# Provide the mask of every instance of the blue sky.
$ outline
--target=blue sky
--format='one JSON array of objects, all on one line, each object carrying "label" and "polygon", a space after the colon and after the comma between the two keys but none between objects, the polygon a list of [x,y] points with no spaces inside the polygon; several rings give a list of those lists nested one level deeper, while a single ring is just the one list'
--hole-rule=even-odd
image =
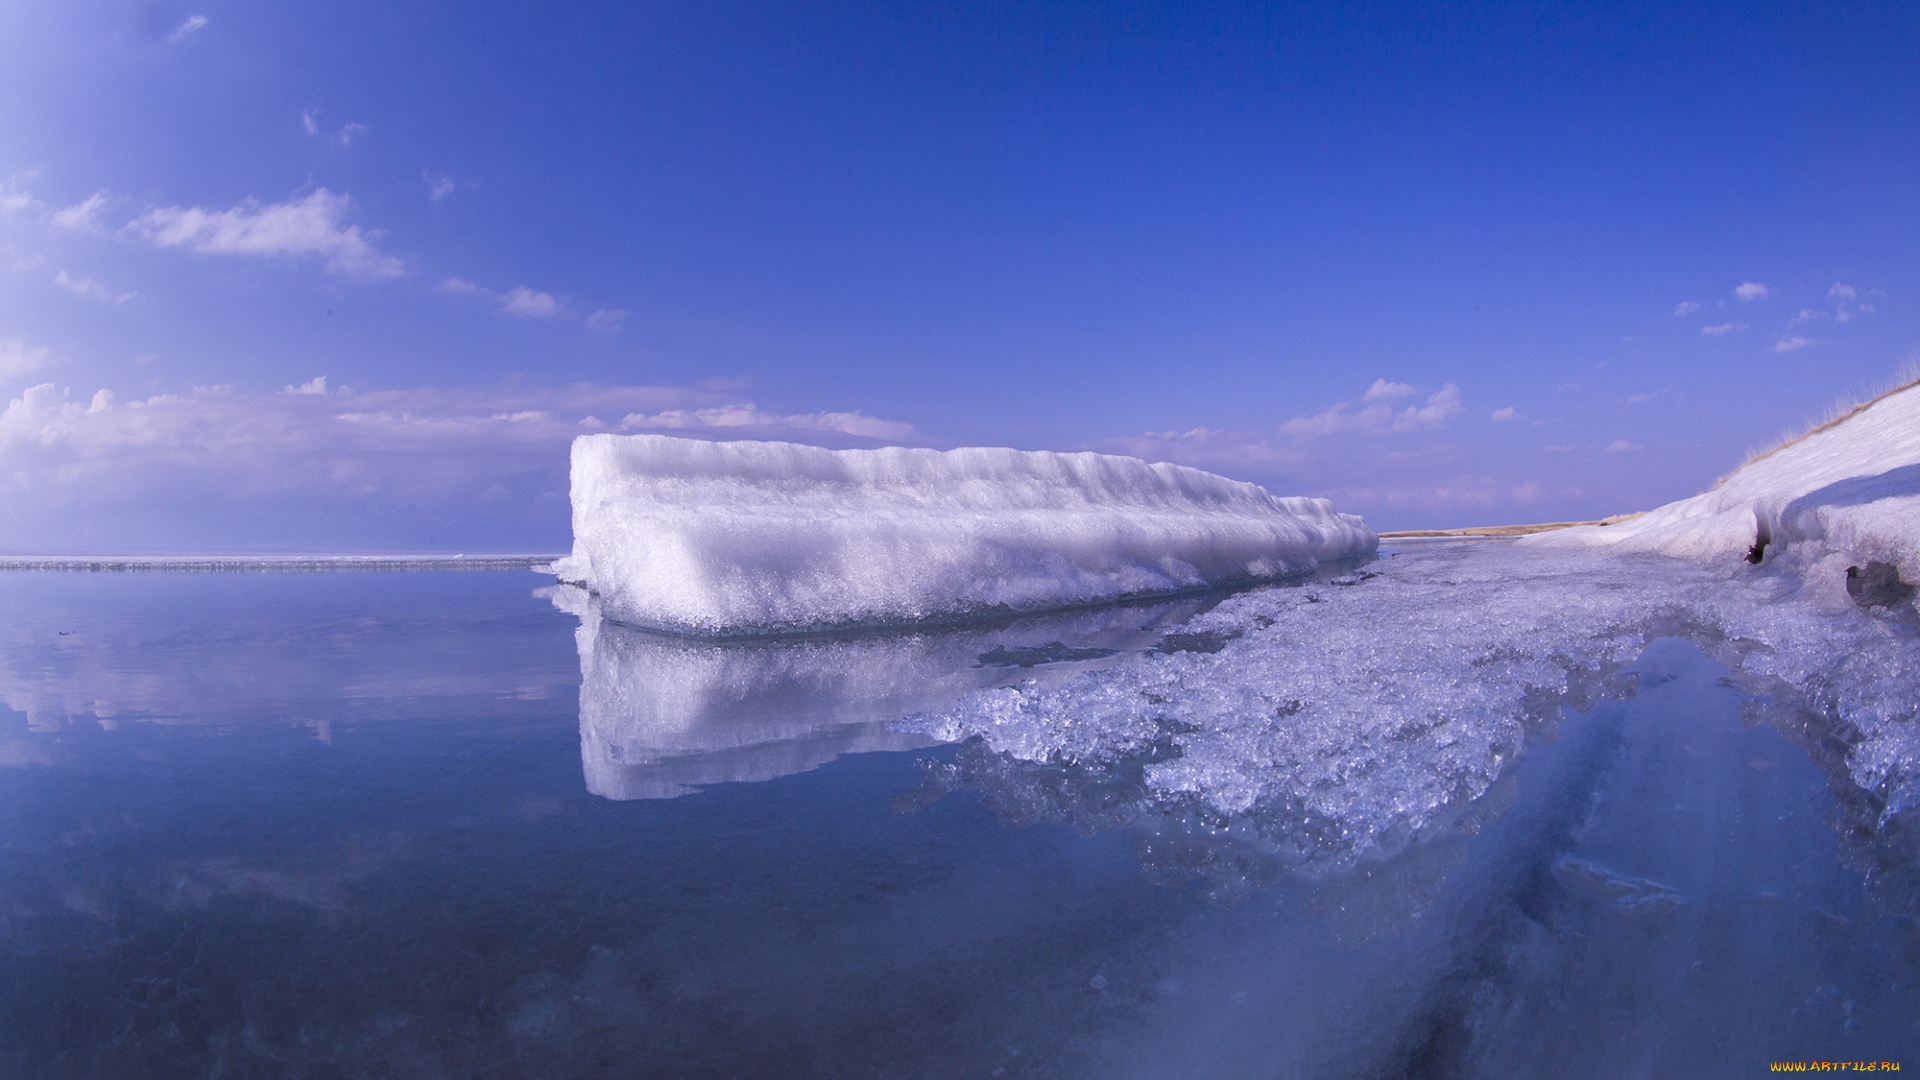
[{"label": "blue sky", "polygon": [[19,3],[0,11],[0,421],[0,550],[548,550],[566,546],[565,443],[581,430],[1116,451],[1197,465],[1290,494],[1324,494],[1383,528],[1581,518],[1644,508],[1697,491],[1784,430],[1894,375],[1920,344],[1920,10],[1908,5],[1763,6],[874,4],[237,4]]}]

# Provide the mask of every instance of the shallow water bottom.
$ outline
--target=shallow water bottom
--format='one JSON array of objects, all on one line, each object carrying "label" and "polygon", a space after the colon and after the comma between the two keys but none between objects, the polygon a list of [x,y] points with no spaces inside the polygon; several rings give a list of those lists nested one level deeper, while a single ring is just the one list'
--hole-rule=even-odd
[{"label": "shallow water bottom", "polygon": [[[1230,839],[1139,822],[1081,830],[1043,822],[1016,790],[935,780],[989,774],[964,746],[849,754],[759,783],[714,783],[675,798],[604,799],[583,782],[580,665],[588,647],[523,573],[314,577],[24,576],[0,584],[8,636],[0,748],[0,1072],[41,1077],[841,1077],[1740,1076],[1780,1061],[1896,1061],[1920,1041],[1920,938],[1904,917],[1877,913],[1836,837],[1835,797],[1808,758],[1770,730],[1744,726],[1718,668],[1685,643],[1658,641],[1642,659],[1639,697],[1567,719],[1476,805],[1485,824],[1334,876],[1268,875],[1235,863]],[[781,668],[797,711],[821,709]]]}]

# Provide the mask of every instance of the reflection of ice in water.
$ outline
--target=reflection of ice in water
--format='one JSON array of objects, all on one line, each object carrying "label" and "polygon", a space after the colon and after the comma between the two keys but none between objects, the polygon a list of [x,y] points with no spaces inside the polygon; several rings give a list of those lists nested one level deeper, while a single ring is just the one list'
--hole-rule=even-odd
[{"label": "reflection of ice in water", "polygon": [[558,607],[582,618],[577,636],[582,676],[580,718],[583,767],[589,791],[614,800],[669,798],[715,783],[765,780],[812,769],[844,753],[921,748],[936,741],[922,734],[889,731],[887,724],[911,713],[946,707],[969,692],[1019,681],[1046,685],[1160,641],[1158,627],[1185,619],[1207,603],[1196,600],[1029,618],[1000,627],[941,632],[744,642],[706,642],[660,636],[603,620],[588,592],[564,585],[540,591]]}]

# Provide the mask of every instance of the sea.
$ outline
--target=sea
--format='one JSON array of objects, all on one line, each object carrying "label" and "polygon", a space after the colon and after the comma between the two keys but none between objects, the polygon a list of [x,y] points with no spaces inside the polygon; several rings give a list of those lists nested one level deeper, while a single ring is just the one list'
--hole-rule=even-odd
[{"label": "sea", "polygon": [[918,634],[722,643],[675,640],[600,621],[584,598],[527,569],[269,571],[15,570],[0,573],[0,1068],[5,1077],[989,1078],[1742,1077],[1804,1064],[1920,1068],[1920,945],[1905,846],[1863,839],[1858,793],[1803,745],[1748,717],[1725,669],[1688,639],[1652,639],[1632,665],[1633,692],[1563,706],[1443,828],[1340,861],[1289,859],[1237,822],[1143,797],[1143,771],[1172,752],[1164,739],[1130,762],[1018,757],[977,738],[941,743],[921,718],[996,687],[1045,687],[1171,650],[1221,647],[1179,628],[1221,600],[1207,595]]}]

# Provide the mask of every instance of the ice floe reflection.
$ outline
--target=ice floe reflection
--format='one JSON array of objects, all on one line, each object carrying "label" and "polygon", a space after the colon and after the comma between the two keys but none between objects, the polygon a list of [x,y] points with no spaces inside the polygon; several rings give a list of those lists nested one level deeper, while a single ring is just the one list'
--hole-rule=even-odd
[{"label": "ice floe reflection", "polygon": [[1027,617],[999,626],[963,630],[751,641],[704,641],[653,634],[601,618],[596,598],[579,588],[561,584],[541,591],[556,607],[579,617],[581,757],[587,790],[614,800],[672,798],[716,783],[761,781],[809,770],[846,753],[920,749],[936,743],[929,736],[890,728],[906,715],[943,708],[980,689],[1021,681],[1051,685],[1132,652],[1159,646],[1165,630],[1208,607],[1217,597]]}]

